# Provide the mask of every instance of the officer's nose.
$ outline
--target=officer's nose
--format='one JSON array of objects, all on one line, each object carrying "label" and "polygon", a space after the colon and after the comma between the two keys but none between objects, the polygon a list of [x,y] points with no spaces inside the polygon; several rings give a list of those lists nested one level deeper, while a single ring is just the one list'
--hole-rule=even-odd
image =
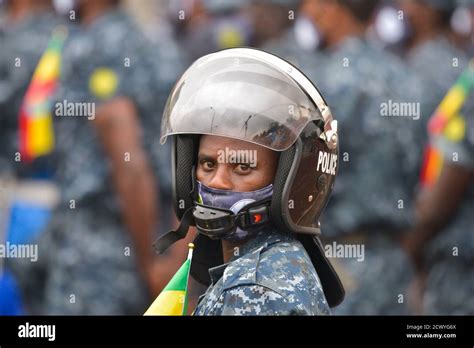
[{"label": "officer's nose", "polygon": [[212,188],[224,190],[233,190],[234,185],[233,185],[231,177],[232,169],[228,164],[222,164],[218,164],[218,165],[214,175],[207,185]]}]

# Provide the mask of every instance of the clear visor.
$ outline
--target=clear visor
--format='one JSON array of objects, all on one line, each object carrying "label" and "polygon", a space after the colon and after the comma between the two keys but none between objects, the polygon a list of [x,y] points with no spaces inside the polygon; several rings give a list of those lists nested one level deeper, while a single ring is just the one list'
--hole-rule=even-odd
[{"label": "clear visor", "polygon": [[[295,142],[308,122],[321,120],[324,128],[332,120],[329,109],[324,119],[314,102],[305,91],[290,75],[296,73],[317,95],[318,100],[323,106],[323,110],[327,107],[314,86],[295,68],[283,60],[264,52],[248,49],[234,49],[211,54],[196,61],[184,74],[176,84],[167,102],[164,112],[161,129],[161,142],[165,143],[167,135],[180,134],[203,134],[223,136],[251,142],[278,151],[286,150]],[[268,57],[274,62],[269,63]]]}]

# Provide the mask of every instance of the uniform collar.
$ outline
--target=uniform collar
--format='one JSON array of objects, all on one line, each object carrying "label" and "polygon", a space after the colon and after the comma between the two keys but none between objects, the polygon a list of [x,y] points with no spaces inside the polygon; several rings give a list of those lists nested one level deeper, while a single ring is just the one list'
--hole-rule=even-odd
[{"label": "uniform collar", "polygon": [[209,269],[209,272],[211,280],[211,285],[213,285],[222,277],[225,270],[230,263],[230,262],[223,264]]},{"label": "uniform collar", "polygon": [[280,240],[284,235],[280,233],[275,229],[271,227],[268,227],[258,232],[254,237],[250,239],[244,244],[239,247],[239,253],[230,260],[230,263],[240,258],[244,257],[252,251],[259,248],[261,246],[267,244],[272,244]]},{"label": "uniform collar", "polygon": [[[227,263],[209,269],[210,276],[212,285],[216,284],[223,277],[223,284],[224,288],[231,286],[240,285],[248,282],[255,283],[256,279],[256,271],[261,252],[268,248],[271,245],[282,241],[291,239],[291,236],[279,232],[272,228],[268,228],[259,232],[246,243],[239,247],[239,254],[235,256]],[[245,277],[241,276],[245,273]]]}]

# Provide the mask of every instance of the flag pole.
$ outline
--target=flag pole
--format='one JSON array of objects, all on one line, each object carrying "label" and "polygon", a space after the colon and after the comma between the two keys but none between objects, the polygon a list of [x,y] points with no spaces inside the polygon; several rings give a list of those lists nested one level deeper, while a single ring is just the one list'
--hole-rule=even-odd
[{"label": "flag pole", "polygon": [[[187,314],[188,296],[188,288],[190,271],[191,265],[188,270],[186,286],[185,297],[184,301],[183,312],[182,314],[183,316]],[[193,254],[193,249],[194,251],[195,246],[193,243],[189,243],[188,246],[189,249],[187,259],[191,263],[192,258]]]},{"label": "flag pole", "polygon": [[188,244],[189,252],[188,250],[188,255],[187,259],[190,260],[192,259],[193,251],[193,250],[195,247],[196,246],[192,243],[190,243]]}]

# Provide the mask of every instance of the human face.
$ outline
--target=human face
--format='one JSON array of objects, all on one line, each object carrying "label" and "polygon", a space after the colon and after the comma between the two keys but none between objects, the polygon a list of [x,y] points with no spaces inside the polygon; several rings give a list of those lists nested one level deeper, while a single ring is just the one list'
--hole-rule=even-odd
[{"label": "human face", "polygon": [[226,190],[245,192],[259,189],[273,183],[279,158],[278,152],[269,149],[249,142],[230,138],[208,135],[202,135],[200,142],[196,175],[198,180],[205,185],[212,188]]}]

